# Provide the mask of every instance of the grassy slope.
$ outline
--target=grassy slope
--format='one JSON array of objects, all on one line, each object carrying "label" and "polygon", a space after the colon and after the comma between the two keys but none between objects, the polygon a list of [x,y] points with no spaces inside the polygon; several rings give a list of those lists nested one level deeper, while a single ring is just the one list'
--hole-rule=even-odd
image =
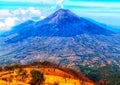
[{"label": "grassy slope", "polygon": [[[43,85],[52,85],[56,82],[57,83],[59,83],[59,85],[81,85],[81,83],[82,81],[73,75],[62,70],[58,68],[49,67],[48,69],[48,67],[42,68],[44,67],[40,68],[36,68],[29,67],[22,69],[25,70],[27,72],[28,78],[21,79],[23,78],[17,74],[18,69],[16,69],[13,71],[6,71],[0,72],[0,77],[1,75],[0,80],[0,85],[29,85],[28,83],[31,79],[30,71],[33,70],[38,70],[42,72],[43,72],[45,79],[45,83],[44,81]],[[85,80],[86,81],[85,84],[86,85],[95,85],[94,83],[88,80],[89,81]],[[2,80],[2,78],[6,78],[7,80],[8,81]]]}]

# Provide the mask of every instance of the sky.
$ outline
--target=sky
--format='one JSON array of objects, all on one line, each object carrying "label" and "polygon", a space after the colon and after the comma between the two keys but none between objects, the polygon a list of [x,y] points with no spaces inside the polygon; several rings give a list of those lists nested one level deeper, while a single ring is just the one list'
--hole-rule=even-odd
[{"label": "sky", "polygon": [[39,20],[43,19],[52,13],[61,8],[68,9],[77,14],[78,16],[83,17],[90,18],[99,22],[110,25],[120,26],[120,0],[0,0],[0,31],[9,30],[14,26],[23,22],[31,19],[36,21]]}]

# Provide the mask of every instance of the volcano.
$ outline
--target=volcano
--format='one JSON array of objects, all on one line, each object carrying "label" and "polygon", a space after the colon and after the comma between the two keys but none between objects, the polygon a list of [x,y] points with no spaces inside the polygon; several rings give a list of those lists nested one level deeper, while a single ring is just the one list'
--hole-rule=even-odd
[{"label": "volcano", "polygon": [[19,35],[8,41],[9,42],[16,42],[22,39],[22,40],[31,36],[46,36],[53,37],[51,36],[64,37],[70,37],[86,33],[88,34],[97,35],[111,35],[113,32],[102,27],[101,27],[98,25],[92,22],[87,20],[87,19],[80,17],[73,13],[69,10],[63,9],[61,9],[57,11],[46,18],[40,21],[36,22],[34,22],[30,20],[19,25],[15,27],[14,28],[13,30],[17,29],[16,30],[16,31],[18,34]]},{"label": "volcano", "polygon": [[107,64],[108,59],[112,64],[118,65],[117,64],[117,63],[120,57],[120,43],[119,45],[120,39],[120,34],[117,34],[107,29],[103,26],[102,26],[91,20],[81,17],[78,16],[69,10],[63,9],[61,9],[42,20],[36,22],[31,20],[26,21],[19,25],[15,26],[12,30],[7,32],[8,33],[4,33],[4,36],[0,37],[0,45],[2,49],[0,49],[0,65],[7,64],[19,63],[20,64],[26,64],[35,61],[51,61],[56,62],[63,65],[67,67],[70,66],[74,68],[75,67],[81,64],[82,65],[87,64],[90,66],[97,66],[97,65],[102,63]]}]

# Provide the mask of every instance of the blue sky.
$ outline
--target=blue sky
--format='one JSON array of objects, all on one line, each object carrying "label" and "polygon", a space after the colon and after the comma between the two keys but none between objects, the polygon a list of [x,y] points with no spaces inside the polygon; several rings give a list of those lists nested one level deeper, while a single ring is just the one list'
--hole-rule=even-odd
[{"label": "blue sky", "polygon": [[[29,19],[42,19],[55,11],[61,8],[69,9],[78,15],[82,17],[87,17],[103,23],[107,24],[120,26],[120,0],[0,0],[0,30],[9,29],[14,25],[18,24]],[[8,22],[10,21],[11,23]]]}]

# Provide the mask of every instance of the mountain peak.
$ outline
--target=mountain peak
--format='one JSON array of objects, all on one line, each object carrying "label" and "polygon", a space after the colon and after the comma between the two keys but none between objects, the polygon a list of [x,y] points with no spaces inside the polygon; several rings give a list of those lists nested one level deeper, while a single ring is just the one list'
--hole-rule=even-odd
[{"label": "mountain peak", "polygon": [[65,22],[72,21],[74,18],[74,20],[77,19],[77,20],[81,18],[69,10],[67,9],[59,9],[59,10],[49,16],[44,20],[49,22],[47,23],[58,23],[62,21],[67,21]]},{"label": "mountain peak", "polygon": [[68,10],[64,9],[59,9],[59,10],[55,12],[56,17],[62,17],[68,14]]},{"label": "mountain peak", "polygon": [[73,14],[70,10],[66,9],[60,9],[54,13],[57,14],[60,16],[67,15],[65,14],[70,15],[72,14],[73,16]]},{"label": "mountain peak", "polygon": [[65,13],[69,11],[68,9],[60,9],[55,12]]}]

